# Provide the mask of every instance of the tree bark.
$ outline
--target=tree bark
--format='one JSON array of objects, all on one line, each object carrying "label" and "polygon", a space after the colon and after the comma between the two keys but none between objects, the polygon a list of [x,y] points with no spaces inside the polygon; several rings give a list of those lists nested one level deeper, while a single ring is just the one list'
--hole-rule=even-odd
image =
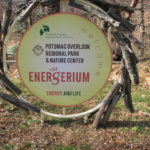
[{"label": "tree bark", "polygon": [[134,13],[134,11],[135,9],[129,6],[121,4],[118,3],[118,4],[111,2],[110,2],[103,0],[90,0],[95,4],[96,4],[101,7],[102,6],[109,8],[112,7],[113,8],[120,9],[124,11],[131,12],[129,13]]},{"label": "tree bark", "polygon": [[123,17],[119,17],[119,15],[113,11],[110,11],[108,14],[114,19],[119,22],[120,22],[120,28],[122,26],[123,27],[127,30],[131,32],[135,30],[136,25],[134,24],[133,24],[127,20],[122,18]]},{"label": "tree bark", "polygon": [[6,87],[6,89],[15,94],[20,95],[21,94],[21,90],[10,81],[5,74],[1,74],[0,72],[0,79],[5,87]]},{"label": "tree bark", "polygon": [[128,74],[125,64],[125,62],[126,61],[122,60],[122,65],[121,63],[122,69],[121,73],[122,75],[122,85],[121,92],[123,99],[124,104],[127,109],[132,113],[134,113],[134,109],[132,101],[131,90],[131,80],[129,76],[129,72]]},{"label": "tree bark", "polygon": [[3,67],[3,61],[2,57],[3,53],[3,46],[2,33],[1,20],[0,23],[0,69],[3,73],[4,72]]},{"label": "tree bark", "polygon": [[114,97],[113,99],[108,106],[108,107],[104,113],[104,116],[101,124],[104,126],[105,126],[114,108],[121,96],[121,94],[119,91]]},{"label": "tree bark", "polygon": [[40,113],[40,109],[36,107],[31,104],[28,103],[21,99],[19,99],[10,95],[6,94],[2,92],[0,92],[0,97],[5,100],[11,103],[16,106],[24,109],[27,110],[35,112]]},{"label": "tree bark", "polygon": [[77,8],[82,9],[86,11],[91,13],[91,14],[96,16],[100,18],[105,20],[106,21],[107,21],[115,27],[119,27],[119,25],[120,23],[108,15],[104,10],[97,6],[89,2],[81,0],[70,0],[69,3],[69,5]]},{"label": "tree bark", "polygon": [[[145,23],[144,16],[145,18],[144,4],[144,0],[141,0],[141,23],[140,27],[141,33],[140,38],[144,46],[145,46]],[[140,56],[143,57],[144,55],[144,47],[142,52],[141,50]]]},{"label": "tree bark", "polygon": [[[13,31],[14,27],[15,29],[16,24],[25,20],[30,14],[35,7],[39,4],[39,0],[34,0],[29,6],[18,15],[12,23],[9,29],[9,32],[7,34],[3,43],[3,60],[6,60],[6,53],[7,47],[6,45],[9,40],[11,35],[12,35]],[[3,64],[3,67],[5,72],[7,71],[7,67],[6,64]]]},{"label": "tree bark", "polygon": [[102,100],[102,105],[99,109],[96,115],[96,117],[94,121],[93,126],[96,128],[98,128],[101,123],[101,122],[103,118],[102,117],[105,110],[108,104],[112,101],[114,97],[118,92],[121,86],[122,85],[118,82],[116,82],[113,86],[112,88],[106,97],[107,98],[104,98],[103,102]]},{"label": "tree bark", "polygon": [[113,32],[113,35],[117,40],[121,47],[123,58],[124,58],[126,67],[129,73],[129,75],[133,83],[138,84],[139,82],[139,78],[137,69],[136,65],[135,61],[136,63],[136,60],[132,60],[132,56],[131,55],[132,51],[129,46],[124,40],[121,36],[119,32],[115,32],[114,34]]},{"label": "tree bark", "polygon": [[2,29],[3,41],[4,41],[6,34],[7,34],[11,19],[12,9],[12,0],[4,0],[5,5],[3,15]]},{"label": "tree bark", "polygon": [[19,15],[18,20],[21,22],[25,20],[31,13],[34,8],[39,4],[39,0],[34,0],[23,12]]}]

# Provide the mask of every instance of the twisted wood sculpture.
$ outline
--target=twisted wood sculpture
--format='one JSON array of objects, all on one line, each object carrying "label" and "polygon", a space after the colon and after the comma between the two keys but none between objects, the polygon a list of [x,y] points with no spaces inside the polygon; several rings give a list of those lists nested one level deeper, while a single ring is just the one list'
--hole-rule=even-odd
[{"label": "twisted wood sculpture", "polygon": [[[142,43],[135,38],[132,34],[136,26],[129,21],[132,13],[136,10],[135,8],[138,3],[138,0],[132,0],[131,5],[129,6],[106,1],[102,0],[89,0],[91,1],[83,0],[69,0],[69,5],[83,10],[87,12],[91,15],[96,16],[104,21],[109,27],[106,34],[111,33],[112,38],[117,42],[121,50],[121,69],[120,78],[115,82],[107,96],[103,99],[98,107],[92,111],[85,115],[84,121],[86,124],[90,117],[96,114],[95,121],[94,119],[93,125],[96,129],[97,127],[106,125],[111,113],[117,102],[122,95],[124,103],[128,110],[132,113],[134,112],[134,108],[132,102],[131,87],[131,83],[138,84],[139,80],[138,73],[136,65],[138,63],[138,59],[136,57],[132,48],[131,43],[135,44],[137,47],[142,49],[143,47]],[[16,24],[25,20],[30,15],[32,11],[37,5],[41,4],[43,8],[47,7],[50,9],[46,9],[48,14],[56,12],[59,12],[59,0],[52,0],[34,0],[30,1],[28,7],[24,7],[22,11],[19,12],[19,14],[13,22],[10,22],[11,18],[12,10],[12,0],[5,0],[5,6],[3,22],[1,23],[0,32],[1,36],[0,41],[0,52],[1,56],[0,63],[0,78],[1,82],[8,92],[12,93],[11,95],[1,92],[0,93],[0,97],[16,106],[20,107],[26,110],[33,111],[39,113],[43,112],[42,110],[17,97],[17,95],[21,95],[21,90],[17,87],[9,80],[5,74],[5,67],[3,67],[3,61],[4,57],[3,52],[6,51],[6,44],[10,37],[13,29]],[[120,12],[124,11],[127,13],[123,16]],[[111,29],[109,33],[109,29]]]}]

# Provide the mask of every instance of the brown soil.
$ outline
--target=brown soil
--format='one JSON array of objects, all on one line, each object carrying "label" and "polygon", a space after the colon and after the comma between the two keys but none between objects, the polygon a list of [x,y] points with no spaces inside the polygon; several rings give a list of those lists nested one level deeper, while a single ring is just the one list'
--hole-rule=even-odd
[{"label": "brown soil", "polygon": [[[116,110],[114,114],[111,118],[109,124],[108,122],[107,128],[101,128],[98,130],[93,129],[92,122],[86,125],[83,124],[83,120],[79,119],[73,120],[61,120],[57,121],[51,120],[44,124],[39,121],[40,117],[33,113],[26,113],[22,111],[18,111],[18,109],[11,111],[4,111],[1,107],[0,116],[0,145],[2,146],[11,145],[15,145],[16,149],[19,150],[55,150],[56,146],[61,145],[65,146],[70,145],[74,146],[80,150],[140,150],[150,150],[150,144],[149,142],[150,138],[150,131],[149,133],[150,126],[149,117],[141,114],[137,112],[135,114],[131,114],[127,112],[121,111]],[[145,130],[143,134],[142,128],[147,128],[147,133]],[[135,121],[125,121],[135,118]],[[31,143],[31,145],[27,147],[27,143]],[[87,148],[90,147],[90,149]]]}]

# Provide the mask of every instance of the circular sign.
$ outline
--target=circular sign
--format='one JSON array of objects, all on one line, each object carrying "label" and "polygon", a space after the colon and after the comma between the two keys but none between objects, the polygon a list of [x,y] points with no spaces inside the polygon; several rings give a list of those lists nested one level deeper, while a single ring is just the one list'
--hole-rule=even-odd
[{"label": "circular sign", "polygon": [[112,62],[112,57],[110,48],[105,36],[98,27],[88,20],[82,17],[76,15],[63,13],[59,13],[57,14],[48,16],[40,20],[36,23],[27,31],[22,40],[19,47],[17,55],[17,62],[20,76],[26,86],[35,96],[44,101],[50,104],[66,107],[68,106],[77,105],[85,101],[90,99],[98,93],[102,89],[108,78],[111,70]]}]

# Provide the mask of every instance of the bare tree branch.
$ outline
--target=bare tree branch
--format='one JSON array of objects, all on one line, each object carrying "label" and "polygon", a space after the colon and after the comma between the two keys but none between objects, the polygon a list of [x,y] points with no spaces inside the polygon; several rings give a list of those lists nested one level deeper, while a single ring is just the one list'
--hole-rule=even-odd
[{"label": "bare tree branch", "polygon": [[119,27],[119,25],[120,23],[108,15],[104,10],[93,4],[84,0],[70,0],[69,3],[69,5],[76,7],[80,9],[82,9],[88,12],[92,13],[92,15],[94,15],[100,18],[105,20],[106,21],[107,21],[115,27]]},{"label": "bare tree branch", "polygon": [[35,0],[21,13],[18,17],[18,21],[20,21],[20,22],[25,20],[30,14],[35,7],[39,4],[39,0]]},{"label": "bare tree branch", "polygon": [[133,83],[138,84],[139,82],[139,78],[137,69],[136,65],[136,61],[133,59],[132,59],[131,55],[132,51],[129,46],[125,41],[121,35],[118,31],[117,31],[113,33],[113,35],[117,40],[121,47],[123,57],[125,61],[126,67],[129,73],[129,75]]},{"label": "bare tree branch", "polygon": [[4,41],[6,34],[7,34],[11,19],[12,9],[12,0],[6,0],[4,1],[5,5],[3,15],[2,29],[3,41]]},{"label": "bare tree branch", "polygon": [[107,106],[113,99],[114,97],[118,92],[121,86],[122,85],[118,82],[116,82],[113,86],[112,88],[106,97],[106,98],[103,99],[102,104],[98,111],[96,115],[96,117],[94,121],[93,126],[96,128],[98,128],[99,124],[100,125],[103,118],[102,117],[103,113],[104,113]]},{"label": "bare tree branch", "polygon": [[35,112],[40,113],[40,109],[36,107],[29,103],[28,103],[21,99],[19,99],[13,96],[6,94],[2,92],[0,92],[0,98],[1,98],[11,103],[16,106],[24,109],[27,110]]},{"label": "bare tree branch", "polygon": [[134,13],[134,8],[131,7],[126,5],[120,4],[117,3],[117,4],[110,2],[108,2],[104,0],[90,0],[99,6],[102,7],[100,6],[104,6],[108,8],[112,7],[115,8],[120,9],[124,11],[131,12],[129,13]]},{"label": "bare tree branch", "polygon": [[[13,32],[14,27],[15,27],[18,22],[24,21],[24,19],[26,19],[30,14],[35,7],[39,4],[39,0],[35,0],[24,10],[22,10],[24,11],[20,13],[16,18],[11,25],[9,29],[9,31],[5,38],[3,45],[4,45],[3,50],[3,59],[7,60],[6,59],[6,52],[5,54],[6,51],[6,47],[7,49],[6,45],[8,41],[9,40],[11,35]],[[6,71],[7,70],[5,64],[4,64],[3,68],[4,66],[4,71]]]}]

